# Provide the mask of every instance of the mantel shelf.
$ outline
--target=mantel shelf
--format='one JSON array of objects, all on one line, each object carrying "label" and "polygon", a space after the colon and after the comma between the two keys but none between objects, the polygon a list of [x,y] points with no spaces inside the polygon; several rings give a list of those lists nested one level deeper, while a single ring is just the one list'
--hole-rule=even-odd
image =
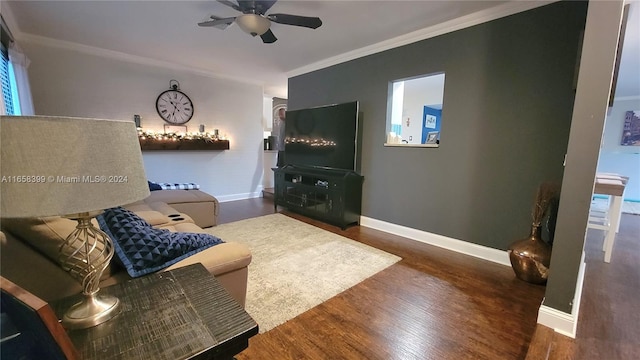
[{"label": "mantel shelf", "polygon": [[149,150],[228,150],[230,146],[229,140],[216,140],[194,139],[167,140],[155,139],[145,139],[139,138],[141,149],[142,151]]}]

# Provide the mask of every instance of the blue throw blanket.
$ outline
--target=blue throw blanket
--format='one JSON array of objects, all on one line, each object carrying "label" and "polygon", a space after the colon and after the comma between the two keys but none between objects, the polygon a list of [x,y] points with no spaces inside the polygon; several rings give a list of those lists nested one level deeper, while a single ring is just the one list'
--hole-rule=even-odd
[{"label": "blue throw blanket", "polygon": [[158,229],[153,227],[134,213],[121,207],[105,210],[97,219],[100,227],[113,240],[116,255],[131,277],[137,277],[163,269],[198,252],[224,242],[215,236],[207,234],[172,232],[166,229]]}]

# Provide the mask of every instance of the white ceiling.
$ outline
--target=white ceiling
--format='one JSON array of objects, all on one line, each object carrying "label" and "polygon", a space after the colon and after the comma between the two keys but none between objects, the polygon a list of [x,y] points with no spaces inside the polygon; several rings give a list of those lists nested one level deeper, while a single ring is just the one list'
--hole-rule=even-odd
[{"label": "white ceiling", "polygon": [[625,98],[636,98],[640,97],[640,1],[629,1],[630,5],[622,52],[615,96]]},{"label": "white ceiling", "polygon": [[[18,39],[45,40],[54,39],[60,41],[113,51],[135,57],[141,57],[165,64],[173,64],[203,73],[262,84],[267,95],[286,97],[286,77],[310,66],[358,49],[375,48],[376,44],[419,32],[457,18],[473,16],[468,14],[486,13],[518,3],[522,6],[527,1],[363,1],[335,1],[280,0],[266,13],[283,13],[320,17],[324,24],[316,30],[273,23],[270,27],[279,40],[273,44],[263,44],[258,36],[254,38],[245,33],[234,24],[225,29],[198,27],[197,23],[207,19],[213,14],[224,17],[240,15],[237,11],[215,1],[2,1],[3,13],[7,11],[14,20],[12,31]],[[638,42],[637,34],[634,40],[625,42],[625,49]],[[633,15],[637,18],[640,9],[635,9]],[[621,76],[620,87],[626,82]],[[537,2],[534,7],[546,2]],[[639,88],[635,95],[640,95]]]}]

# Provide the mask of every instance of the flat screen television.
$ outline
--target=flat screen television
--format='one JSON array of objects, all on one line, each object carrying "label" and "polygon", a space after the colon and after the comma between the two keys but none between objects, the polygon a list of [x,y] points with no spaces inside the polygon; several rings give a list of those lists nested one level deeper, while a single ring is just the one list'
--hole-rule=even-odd
[{"label": "flat screen television", "polygon": [[285,146],[284,163],[288,165],[315,167],[322,167],[351,170],[358,170],[359,165],[358,156],[358,118],[359,106],[358,101],[311,108],[287,111],[285,118]]}]

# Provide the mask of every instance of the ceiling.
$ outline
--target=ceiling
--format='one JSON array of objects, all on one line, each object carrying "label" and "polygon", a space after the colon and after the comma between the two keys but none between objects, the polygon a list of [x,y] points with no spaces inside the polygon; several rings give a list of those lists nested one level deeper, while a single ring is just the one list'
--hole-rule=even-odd
[{"label": "ceiling", "polygon": [[640,98],[640,1],[630,1],[629,13],[627,21],[627,25],[624,37],[622,53],[620,60],[620,65],[615,96],[626,98]]},{"label": "ceiling", "polygon": [[[251,37],[234,24],[225,29],[198,27],[197,23],[208,19],[210,15],[225,17],[236,16],[240,13],[216,1],[2,1],[4,14],[6,5],[14,21],[12,31],[16,38],[43,40],[53,39],[112,51],[130,56],[149,59],[156,63],[171,64],[199,72],[263,85],[267,95],[286,97],[287,78],[302,68],[364,48],[372,48],[377,44],[404,36],[461,17],[522,2],[496,1],[337,1],[280,0],[266,13],[283,13],[320,17],[324,24],[316,30],[273,23],[270,28],[279,40],[273,44],[263,44],[259,37]],[[637,34],[635,40],[625,42],[625,48],[638,43]],[[621,75],[620,87],[626,82]],[[636,19],[640,9],[634,9]]]}]

